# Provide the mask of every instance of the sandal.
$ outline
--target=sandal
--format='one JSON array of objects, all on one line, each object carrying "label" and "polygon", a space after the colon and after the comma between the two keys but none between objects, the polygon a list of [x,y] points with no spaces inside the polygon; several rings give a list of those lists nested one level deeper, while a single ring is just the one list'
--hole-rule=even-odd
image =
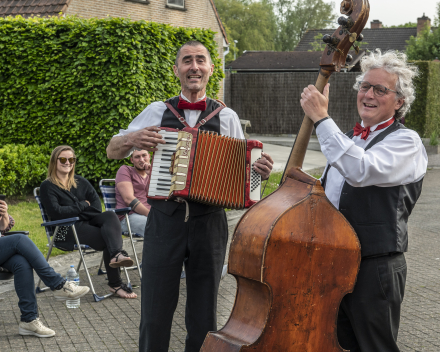
[{"label": "sandal", "polygon": [[[127,252],[123,250],[121,250],[117,255],[112,258],[113,259],[114,258],[117,260],[114,262],[110,262],[109,265],[110,267],[115,268],[122,267],[120,266],[128,267],[132,266],[134,262],[133,261],[130,257],[129,257]],[[119,262],[119,258],[121,255],[125,257],[123,260],[122,258]]]},{"label": "sandal", "polygon": [[110,289],[113,290],[112,292],[120,298],[128,299],[132,299],[137,298],[137,295],[135,293],[135,297],[131,297],[126,295],[125,297],[122,296],[117,294],[118,291],[121,290],[127,293],[127,294],[131,294],[134,293],[133,290],[124,283],[123,282],[119,288],[111,287],[110,285]]}]

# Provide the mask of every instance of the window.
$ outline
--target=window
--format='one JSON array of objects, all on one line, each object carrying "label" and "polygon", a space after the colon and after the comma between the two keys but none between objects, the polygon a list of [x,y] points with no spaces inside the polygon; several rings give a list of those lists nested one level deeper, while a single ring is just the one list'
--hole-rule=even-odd
[{"label": "window", "polygon": [[167,0],[167,5],[170,6],[175,7],[184,8],[184,4],[185,6],[184,0]]}]

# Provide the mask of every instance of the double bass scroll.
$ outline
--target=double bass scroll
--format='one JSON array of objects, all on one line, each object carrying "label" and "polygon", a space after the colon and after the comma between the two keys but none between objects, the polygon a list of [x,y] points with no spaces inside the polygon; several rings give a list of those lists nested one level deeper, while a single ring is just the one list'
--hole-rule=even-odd
[{"label": "double bass scroll", "polygon": [[[338,342],[336,328],[339,305],[344,296],[353,290],[361,258],[359,240],[349,223],[327,198],[319,181],[301,170],[305,154],[313,127],[312,121],[306,116],[297,137],[284,176],[284,181],[276,191],[253,206],[243,215],[235,230],[230,249],[228,272],[237,279],[237,288],[235,301],[229,320],[221,330],[208,333],[200,352],[343,352]],[[319,76],[316,85],[321,92],[333,72],[339,71],[343,67],[348,50],[359,36],[368,19],[369,5],[368,0],[344,0],[341,4],[341,12],[350,17],[335,32],[328,44],[321,60]]]}]

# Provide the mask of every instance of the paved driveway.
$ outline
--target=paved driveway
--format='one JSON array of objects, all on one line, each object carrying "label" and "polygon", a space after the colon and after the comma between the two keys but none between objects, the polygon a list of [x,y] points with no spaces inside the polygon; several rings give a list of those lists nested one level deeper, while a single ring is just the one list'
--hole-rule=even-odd
[{"label": "paved driveway", "polygon": [[[81,299],[81,307],[77,309],[68,309],[62,304],[54,301],[51,292],[42,293],[38,297],[41,320],[58,333],[54,338],[40,339],[33,337],[21,337],[18,333],[19,311],[17,307],[17,298],[14,292],[10,290],[0,294],[0,352],[41,351],[137,351],[138,331],[140,316],[140,300],[128,300],[111,298],[99,303],[94,302],[90,295]],[[436,352],[440,351],[440,241],[439,237],[440,227],[440,170],[436,169],[429,171],[425,179],[422,195],[410,219],[409,229],[410,233],[410,249],[406,256],[408,265],[408,277],[399,336],[399,345],[402,352],[429,351]],[[181,280],[180,299],[173,323],[170,351],[183,351],[185,336],[184,314],[185,294],[185,281]],[[234,277],[228,276],[221,282],[218,304],[218,323],[219,327],[225,324],[233,305],[236,285]],[[95,277],[99,292],[104,292],[107,288],[104,276]],[[237,218],[230,214],[229,218],[231,234]],[[139,279],[135,272],[131,272],[132,281],[139,284]],[[85,282],[85,275],[81,272],[81,281]],[[91,272],[96,273],[95,267]],[[67,264],[61,266],[68,268]]]}]

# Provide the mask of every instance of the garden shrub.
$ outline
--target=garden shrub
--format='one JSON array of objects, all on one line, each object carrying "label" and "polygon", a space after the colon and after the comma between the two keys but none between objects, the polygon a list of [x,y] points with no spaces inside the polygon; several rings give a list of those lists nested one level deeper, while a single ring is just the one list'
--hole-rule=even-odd
[{"label": "garden shrub", "polygon": [[431,61],[417,61],[413,62],[419,69],[419,76],[415,79],[416,91],[416,99],[412,105],[410,111],[405,118],[405,125],[408,127],[417,131],[421,137],[429,138],[434,133],[438,135],[440,134],[440,91],[438,87],[440,80],[440,63]]},{"label": "garden shrub", "polygon": [[93,19],[82,19],[75,17],[32,18],[25,19],[18,17],[0,18],[0,127],[1,143],[18,143],[29,145],[49,143],[50,148],[66,143],[74,148],[78,158],[76,169],[78,173],[96,184],[99,179],[113,177],[124,161],[107,160],[106,146],[113,135],[124,129],[151,102],[166,99],[179,93],[180,83],[173,73],[172,67],[177,49],[186,41],[197,40],[203,43],[209,50],[216,68],[207,86],[207,96],[216,97],[223,74],[214,39],[214,32],[210,30],[173,27],[169,25],[121,18]]},{"label": "garden shrub", "polygon": [[47,167],[50,159],[51,149],[47,143],[41,146],[35,145],[26,146],[22,144],[15,145],[9,144],[0,146],[0,193],[8,196],[15,195],[30,194],[33,188],[40,185],[47,175]]}]

